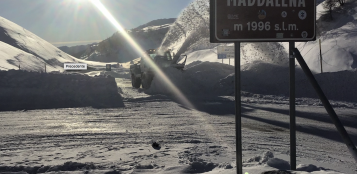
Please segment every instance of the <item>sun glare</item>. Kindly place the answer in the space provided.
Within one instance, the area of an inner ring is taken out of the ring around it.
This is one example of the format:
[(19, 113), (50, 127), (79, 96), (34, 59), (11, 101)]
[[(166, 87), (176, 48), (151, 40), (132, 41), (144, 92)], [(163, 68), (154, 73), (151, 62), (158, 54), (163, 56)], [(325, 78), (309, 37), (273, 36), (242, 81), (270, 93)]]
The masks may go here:
[[(129, 43), (134, 49), (137, 52), (151, 65), (156, 73), (156, 77), (161, 78), (168, 86), (171, 91), (180, 102), (191, 109), (194, 109), (192, 116), (198, 116), (200, 120), (205, 121), (206, 121), (205, 117), (198, 111), (194, 111), (197, 110), (195, 107), (187, 98), (171, 81), (159, 67), (153, 62), (151, 58), (148, 57), (145, 52), (136, 42), (124, 29), (116, 20), (111, 14), (99, 0), (90, 0), (94, 6), (98, 9), (123, 36)], [(215, 132), (214, 128), (210, 125), (207, 125), (206, 128), (210, 130)], [(211, 138), (216, 139), (219, 141), (216, 136), (211, 136)], [(223, 142), (220, 143), (227, 145), (225, 147), (232, 148)]]
[(93, 5), (107, 18), (110, 22), (124, 37), (134, 49), (137, 52), (148, 62), (149, 62), (158, 76), (158, 77), (163, 79), (168, 85), (170, 89), (181, 102), (192, 108), (194, 108), (194, 107), (183, 94), (171, 81), (155, 63), (145, 54), (145, 52), (136, 42), (124, 29), (119, 23), (111, 14), (99, 0), (90, 0)]

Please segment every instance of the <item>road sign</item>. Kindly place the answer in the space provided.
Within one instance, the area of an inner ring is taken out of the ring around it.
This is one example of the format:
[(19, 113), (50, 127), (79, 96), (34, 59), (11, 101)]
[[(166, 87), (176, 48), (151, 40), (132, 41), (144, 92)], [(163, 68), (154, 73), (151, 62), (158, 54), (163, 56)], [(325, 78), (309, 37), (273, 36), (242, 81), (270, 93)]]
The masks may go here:
[(292, 41), (301, 42), (316, 40), (315, 28), (316, 24), (316, 0), (210, 0), (210, 40), (212, 43), (233, 42), (285, 42)]
[(234, 59), (234, 46), (218, 46), (217, 49), (217, 53), (218, 59), (223, 59), (230, 58)]
[(106, 64), (106, 71), (111, 71), (111, 64)]

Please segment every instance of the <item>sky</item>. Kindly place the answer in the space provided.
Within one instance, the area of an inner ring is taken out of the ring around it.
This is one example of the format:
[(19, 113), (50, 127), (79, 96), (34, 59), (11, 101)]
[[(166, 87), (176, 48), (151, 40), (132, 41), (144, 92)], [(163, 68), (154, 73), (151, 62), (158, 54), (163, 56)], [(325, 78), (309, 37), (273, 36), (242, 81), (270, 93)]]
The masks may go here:
[[(56, 46), (67, 46), (82, 45), (95, 42), (99, 42), (113, 35), (116, 31), (112, 24), (97, 10), (89, 0), (0, 0), (0, 16), (1, 16), (21, 26)], [(176, 18), (180, 13), (192, 0), (100, 0), (104, 5), (125, 29), (131, 29), (156, 19), (171, 18)]]

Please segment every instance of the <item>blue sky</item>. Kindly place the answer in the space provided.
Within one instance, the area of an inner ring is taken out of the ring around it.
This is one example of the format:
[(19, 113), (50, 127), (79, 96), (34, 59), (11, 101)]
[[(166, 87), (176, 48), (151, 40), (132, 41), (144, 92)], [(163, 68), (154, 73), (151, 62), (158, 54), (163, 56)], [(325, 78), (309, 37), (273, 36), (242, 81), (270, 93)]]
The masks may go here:
[[(66, 46), (80, 45), (99, 41), (110, 37), (116, 30), (93, 5), (89, 0), (0, 0), (0, 16), (1, 16), (19, 25), (32, 32), (40, 37), (57, 46), (68, 45)], [(180, 13), (192, 0), (100, 0), (125, 29), (131, 29), (156, 19), (169, 18), (176, 18)]]

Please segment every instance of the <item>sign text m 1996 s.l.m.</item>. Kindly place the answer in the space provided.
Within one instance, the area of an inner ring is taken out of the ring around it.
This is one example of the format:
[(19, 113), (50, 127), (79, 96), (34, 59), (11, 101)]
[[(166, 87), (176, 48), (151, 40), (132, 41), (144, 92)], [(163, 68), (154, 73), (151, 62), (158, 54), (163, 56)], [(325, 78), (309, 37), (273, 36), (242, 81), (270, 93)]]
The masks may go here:
[(210, 20), (211, 42), (266, 42), (279, 41), (283, 42), (292, 41), (308, 41), (315, 40), (315, 31), (316, 5), (315, 0), (210, 0)]

